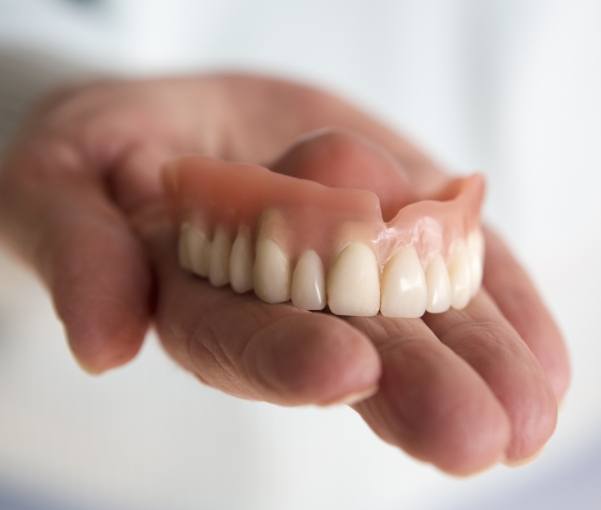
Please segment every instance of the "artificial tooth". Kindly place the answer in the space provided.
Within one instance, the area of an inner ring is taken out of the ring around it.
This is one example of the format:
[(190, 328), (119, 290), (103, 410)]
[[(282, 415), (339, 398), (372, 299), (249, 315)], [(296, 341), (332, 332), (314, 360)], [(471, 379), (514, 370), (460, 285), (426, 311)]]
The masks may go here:
[(278, 209), (273, 208), (265, 210), (261, 215), (258, 224), (257, 235), (257, 239), (265, 238), (270, 239), (277, 238), (286, 228), (286, 224), (281, 212)]
[(292, 303), (297, 307), (308, 310), (320, 310), (324, 308), (326, 304), (324, 271), (321, 259), (315, 251), (311, 250), (305, 250), (299, 258), (292, 275), (291, 296)]
[(189, 247), (189, 237), (190, 233), (191, 225), (187, 223), (183, 223), (180, 228), (179, 236), (178, 241), (178, 258), (180, 266), (185, 269), (191, 271), (192, 269), (190, 260)]
[(251, 236), (249, 228), (245, 226), (241, 226), (232, 246), (230, 261), (230, 284), (233, 290), (239, 293), (243, 293), (251, 290), (253, 286), (252, 277), (253, 268), (252, 249)]
[(451, 285), (451, 306), (456, 309), (461, 309), (465, 307), (469, 301), (472, 291), (471, 281), (469, 252), (465, 243), (462, 239), (458, 239), (454, 243), (451, 251), (451, 255), (448, 267), (449, 277)]
[(471, 281), (471, 293), (472, 295), (476, 294), (482, 283), (484, 256), (484, 240), (480, 230), (475, 230), (468, 235), (468, 250), (470, 263)]
[(262, 300), (269, 303), (278, 303), (288, 301), (290, 297), (290, 262), (288, 257), (282, 250), (273, 240), (266, 238), (260, 238), (257, 242), (256, 246), (255, 261), (253, 271), (253, 276), (254, 290), (257, 296)]
[(329, 271), (327, 281), (328, 304), (330, 309), (334, 314), (352, 316), (372, 316), (377, 314), (380, 306), (380, 291), (378, 263), (372, 250), (363, 243), (354, 242), (347, 245), (337, 258)]
[(425, 312), (428, 295), (425, 274), (416, 251), (411, 245), (402, 248), (388, 261), (383, 272), (382, 279), (381, 302), (380, 310), (383, 315), (389, 317), (416, 318), (422, 316)]
[(426, 281), (428, 289), (428, 296), (426, 310), (431, 313), (439, 313), (447, 311), (451, 303), (451, 289), (449, 277), (445, 263), (441, 255), (437, 254), (432, 260), (428, 266), (426, 273)]
[(208, 252), (210, 244), (207, 235), (205, 231), (189, 223), (184, 223), (180, 229), (179, 248), (179, 256), (180, 264), (186, 269), (191, 271), (200, 276), (205, 277), (208, 275), (208, 269), (209, 261)]
[(229, 262), (232, 243), (230, 234), (227, 228), (222, 225), (218, 225), (215, 231), (210, 250), (209, 271), (209, 280), (211, 284), (218, 287), (225, 285), (229, 282)]

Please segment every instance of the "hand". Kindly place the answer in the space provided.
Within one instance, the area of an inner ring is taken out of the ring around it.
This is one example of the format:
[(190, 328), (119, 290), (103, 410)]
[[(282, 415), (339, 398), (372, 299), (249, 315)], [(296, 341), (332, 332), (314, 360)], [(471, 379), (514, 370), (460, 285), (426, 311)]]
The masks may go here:
[[(327, 403), (350, 400), (354, 395), (377, 391), (353, 406), (381, 438), (446, 471), (461, 474), (472, 473), (500, 460), (515, 462), (533, 455), (544, 445), (555, 427), (557, 402), (561, 400), (569, 383), (569, 365), (560, 333), (522, 268), (497, 236), (488, 231), (484, 287), (466, 310), (425, 316), (423, 320), (398, 320), (381, 317), (344, 319), (323, 313), (308, 313), (286, 305), (267, 305), (249, 296), (239, 296), (184, 274), (174, 258), (174, 231), (166, 216), (160, 183), (160, 165), (167, 159), (189, 150), (228, 160), (271, 162), (302, 133), (328, 125), (354, 131), (386, 148), (404, 166), (417, 193), (426, 193), (446, 178), (441, 168), (404, 139), (341, 100), (319, 91), (267, 78), (217, 75), (186, 79), (103, 83), (57, 93), (36, 111), (4, 159), (0, 177), (0, 234), (35, 269), (48, 287), (76, 358), (88, 371), (99, 372), (125, 363), (135, 355), (153, 318), (167, 352), (205, 383), (239, 396), (284, 404)], [(353, 150), (347, 135), (332, 133), (321, 142), (333, 145), (334, 164), (344, 167)]]

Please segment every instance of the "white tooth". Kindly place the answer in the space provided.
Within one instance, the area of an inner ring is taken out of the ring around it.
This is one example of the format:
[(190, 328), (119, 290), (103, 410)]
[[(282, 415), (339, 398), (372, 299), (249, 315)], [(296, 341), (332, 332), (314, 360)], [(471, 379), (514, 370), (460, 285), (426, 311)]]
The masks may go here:
[(209, 273), (209, 280), (211, 284), (218, 287), (229, 283), (229, 261), (232, 242), (230, 232), (222, 225), (218, 225), (215, 231), (210, 250)]
[(328, 304), (331, 312), (338, 315), (357, 316), (373, 316), (377, 314), (380, 306), (380, 295), (379, 272), (378, 264), (375, 256), (371, 249), (363, 243), (353, 242), (348, 245), (339, 255), (329, 271), (327, 282)]
[(470, 264), (469, 253), (466, 244), (462, 239), (458, 239), (453, 244), (448, 268), (451, 285), (451, 303), (453, 308), (457, 309), (461, 309), (465, 307), (470, 300), (472, 288), (471, 283)]
[(468, 251), (470, 263), (471, 281), (471, 293), (472, 295), (476, 294), (480, 287), (482, 282), (484, 255), (484, 240), (480, 230), (475, 230), (468, 235)]
[(290, 297), (290, 263), (289, 259), (279, 246), (271, 239), (261, 238), (257, 241), (256, 248), (255, 262), (253, 270), (253, 280), (255, 293), (262, 300), (269, 303), (278, 303), (288, 301)]
[(256, 237), (258, 239), (264, 238), (273, 239), (279, 239), (279, 235), (286, 230), (286, 224), (282, 213), (277, 209), (271, 208), (262, 212), (259, 219)]
[(189, 239), (190, 235), (191, 225), (187, 223), (183, 223), (180, 228), (179, 236), (178, 241), (178, 258), (180, 266), (188, 271), (192, 270), (190, 259), (189, 248)]
[(252, 276), (253, 265), (251, 237), (249, 228), (245, 226), (241, 226), (237, 236), (232, 246), (230, 261), (230, 283), (232, 288), (239, 293), (245, 293), (253, 288)]
[(326, 304), (325, 289), (325, 281), (323, 265), (320, 257), (314, 250), (307, 250), (302, 253), (297, 263), (292, 276), (291, 297), (292, 303), (297, 307), (309, 310), (320, 310), (324, 308)]
[(450, 306), (451, 300), (451, 290), (449, 277), (445, 263), (441, 255), (437, 254), (432, 260), (428, 266), (426, 273), (426, 281), (428, 289), (427, 311), (431, 313), (439, 313), (447, 311)]
[(421, 317), (425, 312), (428, 294), (425, 275), (416, 251), (411, 245), (402, 248), (388, 261), (383, 272), (382, 279), (381, 302), (380, 310), (383, 315), (389, 317), (416, 318)]
[(180, 263), (184, 268), (189, 270), (200, 276), (205, 277), (208, 275), (208, 252), (210, 243), (207, 236), (206, 232), (200, 228), (188, 223), (184, 223), (181, 228), (180, 232), (179, 249), (179, 255)]

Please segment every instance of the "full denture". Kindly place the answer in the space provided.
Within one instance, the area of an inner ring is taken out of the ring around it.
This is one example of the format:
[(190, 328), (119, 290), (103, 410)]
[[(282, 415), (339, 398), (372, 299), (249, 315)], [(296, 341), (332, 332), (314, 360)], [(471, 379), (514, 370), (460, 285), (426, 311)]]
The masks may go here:
[(214, 287), (228, 284), (238, 293), (253, 291), (262, 300), (269, 303), (291, 302), (297, 307), (309, 310), (323, 310), (326, 306), (336, 315), (371, 316), (379, 312), (390, 317), (421, 317), (425, 312), (440, 313), (452, 308), (462, 309), (481, 285), (484, 246), (479, 219), (484, 190), (484, 179), (478, 174), (451, 181), (431, 199), (399, 204), (398, 213), (385, 222), (379, 197), (370, 190), (326, 186), (314, 181), (274, 172), (259, 166), (218, 161), (198, 156), (186, 156), (168, 165), (165, 170), (165, 187), (179, 229), (179, 260), (183, 268), (209, 280)]

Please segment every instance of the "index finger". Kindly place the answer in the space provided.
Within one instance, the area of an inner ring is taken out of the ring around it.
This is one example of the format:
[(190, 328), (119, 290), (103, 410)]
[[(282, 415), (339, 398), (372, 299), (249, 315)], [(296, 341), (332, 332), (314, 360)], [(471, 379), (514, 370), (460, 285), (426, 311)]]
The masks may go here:
[(181, 269), (176, 259), (174, 234), (166, 228), (156, 228), (153, 238), (147, 238), (157, 267), (157, 327), (162, 343), (173, 358), (204, 382), (225, 392), (244, 398), (263, 400), (284, 405), (348, 403), (373, 393), (376, 389), (380, 373), (380, 362), (377, 352), (367, 337), (339, 318), (327, 314), (313, 313), (298, 309), (289, 304), (265, 304), (249, 294), (235, 294), (228, 288), (216, 288)]

